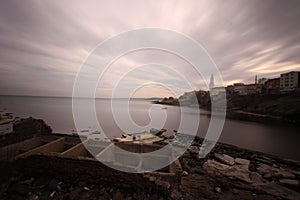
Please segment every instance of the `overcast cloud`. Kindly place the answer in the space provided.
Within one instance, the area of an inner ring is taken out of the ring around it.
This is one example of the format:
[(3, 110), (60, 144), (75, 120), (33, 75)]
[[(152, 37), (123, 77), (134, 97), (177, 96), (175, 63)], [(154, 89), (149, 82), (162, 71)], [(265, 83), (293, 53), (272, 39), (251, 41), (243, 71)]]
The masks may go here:
[[(295, 70), (300, 70), (300, 1), (296, 0), (283, 1), (279, 0), (239, 0), (225, 1), (221, 0), (171, 1), (97, 1), (76, 1), (28, 0), (24, 1), (9, 0), (0, 2), (0, 94), (62, 96), (71, 96), (75, 76), (82, 63), (95, 46), (106, 39), (124, 31), (146, 27), (155, 27), (168, 29), (183, 33), (195, 39), (206, 49), (220, 69), (225, 84), (236, 82), (242, 82), (249, 83), (254, 81), (254, 76), (273, 78), (284, 72)], [(158, 53), (154, 51), (138, 52), (122, 58), (112, 66), (99, 86), (96, 94), (101, 97), (109, 97), (114, 85), (128, 66), (138, 66), (148, 63), (161, 63), (173, 66), (181, 71), (184, 76), (188, 77), (194, 89), (199, 89), (204, 87), (201, 77), (195, 76), (191, 67), (176, 58), (171, 58), (170, 55)], [(127, 78), (127, 84), (123, 84), (126, 93), (126, 86), (144, 80), (150, 81), (153, 79), (171, 84), (183, 91), (187, 88), (180, 88), (180, 84), (171, 75), (158, 72), (151, 74), (151, 67), (144, 67)], [(146, 87), (148, 96), (162, 96), (168, 92), (157, 94), (157, 88)], [(146, 96), (143, 92), (140, 96)]]

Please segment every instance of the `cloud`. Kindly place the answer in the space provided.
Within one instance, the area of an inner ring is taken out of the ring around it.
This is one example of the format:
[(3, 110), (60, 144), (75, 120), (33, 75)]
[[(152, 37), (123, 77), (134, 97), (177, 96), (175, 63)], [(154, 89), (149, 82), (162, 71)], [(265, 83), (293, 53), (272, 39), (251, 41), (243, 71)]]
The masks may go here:
[[(31, 0), (24, 2), (13, 0), (1, 2), (0, 13), (0, 94), (71, 96), (74, 81), (77, 72), (90, 51), (106, 39), (124, 31), (145, 27), (158, 27), (181, 32), (194, 39), (204, 46), (219, 68), (225, 83), (242, 82), (253, 82), (255, 75), (273, 78), (284, 72), (294, 70), (300, 70), (300, 26), (298, 22), (300, 18), (300, 2), (296, 0), (285, 1), (277, 0), (251, 0), (235, 1), (211, 0), (213, 1), (199, 0), (186, 2), (182, 1), (175, 2), (167, 0), (156, 2), (148, 0), (142, 1), (135, 0), (129, 1), (71, 1)], [(99, 86), (97, 93), (109, 96), (112, 88), (124, 73), (137, 66), (149, 63), (159, 63), (173, 67), (189, 80), (195, 89), (205, 88), (204, 79), (208, 78), (197, 75), (191, 66), (172, 55), (168, 55), (153, 51), (147, 51), (124, 56), (106, 72), (106, 76)], [(141, 69), (138, 73), (134, 73), (130, 80), (134, 84), (144, 80), (156, 79), (155, 75)], [(179, 84), (169, 73), (159, 73), (156, 77), (162, 77), (160, 82), (171, 83), (177, 88)], [(158, 91), (153, 89), (151, 95)]]

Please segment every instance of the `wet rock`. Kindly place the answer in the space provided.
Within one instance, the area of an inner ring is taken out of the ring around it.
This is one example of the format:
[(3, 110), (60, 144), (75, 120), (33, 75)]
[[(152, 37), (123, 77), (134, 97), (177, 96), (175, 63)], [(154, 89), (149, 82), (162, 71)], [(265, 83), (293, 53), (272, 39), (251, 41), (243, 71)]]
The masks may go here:
[(281, 179), (279, 180), (280, 184), (284, 185), (293, 186), (298, 186), (299, 185), (299, 181), (298, 180), (290, 179)]
[(230, 165), (234, 165), (235, 163), (235, 162), (234, 158), (228, 155), (224, 154), (215, 153), (214, 155), (216, 158), (216, 159), (225, 164)]

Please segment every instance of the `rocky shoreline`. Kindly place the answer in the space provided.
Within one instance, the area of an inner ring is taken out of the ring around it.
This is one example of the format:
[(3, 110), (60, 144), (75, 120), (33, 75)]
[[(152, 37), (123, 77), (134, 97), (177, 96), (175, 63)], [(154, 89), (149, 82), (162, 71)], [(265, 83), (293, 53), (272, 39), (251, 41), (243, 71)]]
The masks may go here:
[[(244, 149), (234, 146), (221, 143), (217, 143), (211, 152), (204, 159), (199, 159), (199, 153), (204, 146), (202, 144), (204, 139), (196, 137), (189, 148), (179, 159), (182, 168), (178, 188), (171, 187), (167, 183), (159, 184), (158, 177), (149, 177), (149, 184), (137, 174), (125, 173), (122, 175), (125, 181), (116, 181), (116, 177), (119, 172), (109, 169), (107, 177), (115, 181), (109, 181), (97, 175), (97, 168), (94, 161), (92, 162), (81, 160), (67, 160), (63, 158), (57, 157), (30, 156), (29, 158), (6, 162), (1, 161), (0, 166), (0, 199), (112, 199), (116, 200), (121, 199), (126, 199), (130, 200), (137, 199), (168, 199), (172, 200), (187, 199), (280, 199), (300, 199), (300, 162), (296, 161), (288, 160), (258, 152)], [(18, 134), (34, 130), (41, 134), (51, 134), (50, 127), (45, 124), (42, 120), (28, 119), (19, 121), (17, 126)], [(98, 171), (102, 174), (104, 169), (100, 167)]]
[[(263, 114), (250, 112), (246, 112), (242, 110), (227, 110), (226, 114), (226, 118), (230, 119), (246, 121), (255, 122), (264, 124), (279, 125), (285, 125), (300, 126), (300, 121), (298, 120), (291, 120), (287, 119), (277, 116)], [(177, 102), (173, 103), (172, 102), (164, 103), (166, 102), (155, 101), (154, 104), (168, 105), (171, 106), (179, 106), (181, 105)], [(211, 111), (210, 107), (200, 106), (199, 108), (207, 111)], [(186, 107), (194, 108), (192, 107), (198, 107), (198, 105), (191, 105)], [(209, 115), (211, 114), (206, 114)]]

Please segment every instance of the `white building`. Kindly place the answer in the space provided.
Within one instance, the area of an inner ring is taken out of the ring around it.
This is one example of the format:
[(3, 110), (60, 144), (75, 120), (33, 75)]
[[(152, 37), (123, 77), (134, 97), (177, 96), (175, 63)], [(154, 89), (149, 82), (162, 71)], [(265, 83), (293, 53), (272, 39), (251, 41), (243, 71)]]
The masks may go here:
[(292, 72), (285, 73), (280, 75), (280, 91), (283, 92), (288, 92), (295, 91), (295, 90), (300, 88), (300, 77), (299, 79), (300, 72), (298, 71), (290, 71)]

